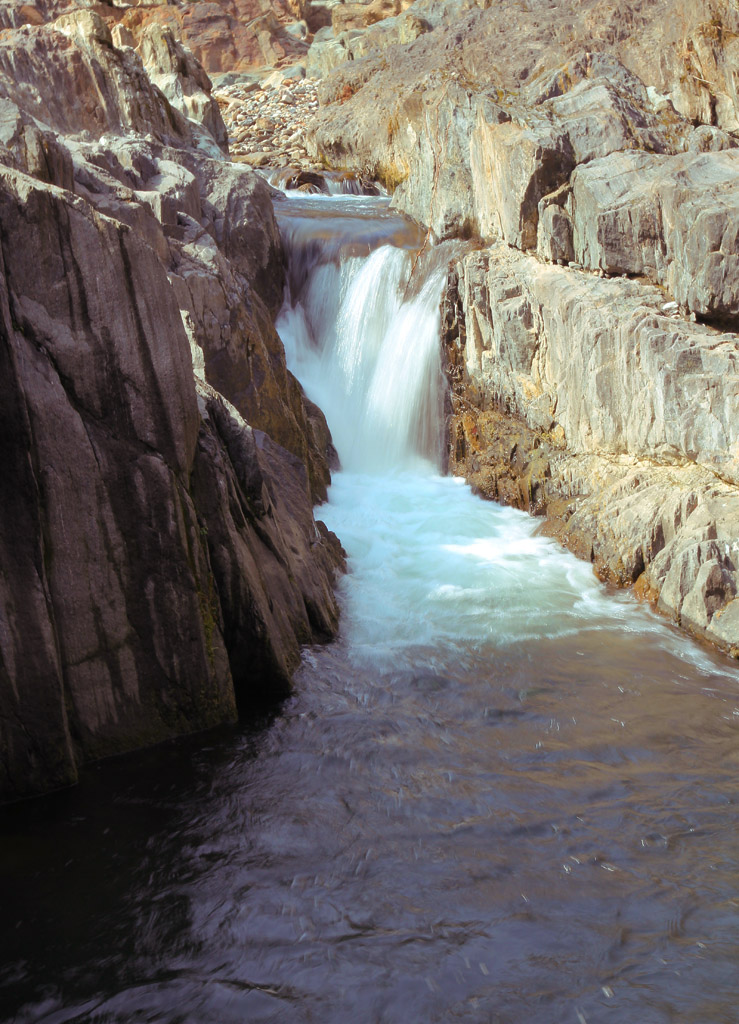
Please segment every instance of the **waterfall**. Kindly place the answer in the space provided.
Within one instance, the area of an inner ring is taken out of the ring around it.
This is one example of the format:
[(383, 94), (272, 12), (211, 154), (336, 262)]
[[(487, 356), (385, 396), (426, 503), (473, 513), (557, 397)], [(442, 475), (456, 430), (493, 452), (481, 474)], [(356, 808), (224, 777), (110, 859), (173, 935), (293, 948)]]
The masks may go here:
[(386, 204), (350, 201), (345, 219), (335, 217), (335, 204), (313, 200), (313, 217), (302, 216), (304, 203), (291, 218), (282, 217), (283, 232), (292, 250), (286, 300), (277, 324), (289, 364), (310, 396), (325, 412), (342, 464), (348, 470), (377, 472), (409, 467), (424, 461), (438, 468), (442, 456), (444, 383), (439, 350), (440, 300), (445, 280), (445, 267), (436, 267), (422, 279), (414, 266), (418, 232), (399, 218), (387, 214)]
[(438, 354), (438, 302), (442, 276), (427, 262), (409, 276), (421, 239), (382, 200), (301, 198), (276, 204), (290, 257), (288, 291), (279, 324), (291, 367), (326, 412), (344, 462), (318, 515), (342, 539), (350, 569), (338, 584), (343, 612), (339, 640), (305, 650), (292, 698), (268, 721), (100, 762), (76, 789), (3, 810), (4, 927), (0, 932), (0, 1005), (11, 1008), (7, 1023), (90, 1021), (219, 1024), (254, 1022), (524, 1022), (530, 1024), (736, 1021), (739, 918), (737, 911), (736, 742), (739, 705), (735, 667), (679, 635), (624, 593), (611, 592), (522, 512), (480, 500), (463, 481), (437, 473), (441, 385)]

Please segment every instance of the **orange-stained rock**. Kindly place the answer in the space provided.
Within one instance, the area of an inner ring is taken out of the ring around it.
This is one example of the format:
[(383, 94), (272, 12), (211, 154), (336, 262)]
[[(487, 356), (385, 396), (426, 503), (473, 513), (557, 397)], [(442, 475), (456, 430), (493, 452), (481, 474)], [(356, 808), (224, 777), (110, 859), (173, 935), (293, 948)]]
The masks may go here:
[(201, 0), (183, 7), (175, 7), (163, 4), (151, 7), (131, 7), (120, 22), (131, 31), (137, 43), (145, 26), (154, 24), (171, 29), (175, 37), (187, 46), (208, 72), (244, 71), (277, 63), (285, 58), (297, 59), (306, 51), (306, 44), (286, 32), (276, 10), (268, 0)]

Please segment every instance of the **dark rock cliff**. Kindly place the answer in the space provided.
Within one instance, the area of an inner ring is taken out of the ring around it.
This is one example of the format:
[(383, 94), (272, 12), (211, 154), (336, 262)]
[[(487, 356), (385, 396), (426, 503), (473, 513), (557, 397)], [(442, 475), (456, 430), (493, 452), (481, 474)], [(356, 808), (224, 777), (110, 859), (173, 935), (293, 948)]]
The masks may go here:
[(6, 32), (0, 46), (0, 416), (0, 800), (21, 797), (75, 781), (80, 763), (235, 719), (238, 707), (287, 694), (303, 643), (330, 638), (339, 618), (331, 587), (343, 557), (338, 540), (313, 519), (312, 503), (326, 494), (330, 441), (324, 420), (289, 374), (271, 320), (282, 294), (283, 262), (268, 186), (247, 169), (231, 167), (217, 158), (225, 133), (206, 102), (199, 124), (173, 107), (149, 78), (136, 52), (114, 48), (105, 23), (92, 11), (42, 12), (38, 23)]

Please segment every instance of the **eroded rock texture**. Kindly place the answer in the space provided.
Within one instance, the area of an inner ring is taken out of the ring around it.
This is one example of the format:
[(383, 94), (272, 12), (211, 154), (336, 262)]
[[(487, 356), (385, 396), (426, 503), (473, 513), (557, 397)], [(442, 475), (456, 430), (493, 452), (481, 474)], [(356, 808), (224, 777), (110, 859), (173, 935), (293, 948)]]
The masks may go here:
[(271, 321), (282, 291), (283, 260), (267, 184), (248, 170), (223, 163), (220, 115), (207, 102), (188, 106), (194, 80), (206, 99), (210, 84), (196, 61), (164, 36), (154, 48), (179, 111), (150, 79), (138, 54), (115, 46), (105, 23), (90, 10), (39, 10), (38, 20), (4, 35), (0, 49), (0, 406), (3, 422), (0, 530), (0, 799), (20, 797), (72, 782), (82, 762), (232, 720), (241, 706), (286, 694), (304, 643), (331, 637), (338, 623), (331, 584), (343, 558), (338, 540), (313, 519), (312, 502), (325, 494), (332, 448), (325, 422), (288, 373)]
[(287, 25), (294, 16), (286, 3), (269, 0), (198, 0), (198, 2), (163, 3), (131, 6), (118, 15), (122, 29), (137, 43), (146, 33), (164, 30), (183, 43), (208, 72), (244, 71), (251, 68), (268, 66), (285, 59), (297, 59), (305, 53), (307, 45), (299, 36), (287, 30)]
[[(483, 494), (554, 520), (553, 529), (576, 553), (593, 561), (600, 575), (620, 585), (638, 582), (640, 590), (694, 631), (732, 650), (738, 641), (728, 625), (736, 611), (729, 611), (739, 583), (739, 470), (736, 425), (739, 420), (739, 338), (700, 325), (663, 314), (663, 293), (630, 280), (606, 280), (537, 261), (503, 247), (470, 254), (454, 267), (448, 302), (448, 359), (452, 384), (451, 462)], [(703, 581), (709, 566), (716, 566), (710, 596)]]

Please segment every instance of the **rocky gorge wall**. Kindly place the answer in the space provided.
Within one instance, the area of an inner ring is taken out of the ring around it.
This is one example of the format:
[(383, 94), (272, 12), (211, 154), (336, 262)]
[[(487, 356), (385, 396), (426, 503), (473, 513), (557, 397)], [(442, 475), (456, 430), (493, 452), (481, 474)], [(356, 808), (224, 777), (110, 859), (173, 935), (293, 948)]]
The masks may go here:
[[(0, 800), (26, 796), (72, 782), (85, 761), (232, 720), (241, 706), (287, 694), (303, 643), (330, 638), (338, 624), (332, 584), (344, 558), (338, 540), (313, 518), (312, 504), (325, 496), (333, 451), (325, 421), (288, 372), (272, 321), (281, 301), (284, 267), (269, 186), (250, 170), (224, 161), (226, 133), (205, 72), (173, 35), (157, 31), (140, 50), (114, 44), (109, 22), (93, 9), (34, 6), (33, 10), (8, 8), (0, 45), (0, 274), (2, 457), (0, 521)], [(159, 74), (172, 102), (153, 81)]]
[(394, 190), (393, 205), (426, 225), (429, 240), (466, 239), (466, 250), (452, 262), (445, 306), (447, 368), (450, 385), (450, 464), (483, 494), (549, 517), (548, 528), (616, 584), (632, 584), (684, 627), (734, 653), (739, 652), (739, 437), (739, 328), (737, 98), (732, 59), (739, 36), (736, 8), (726, 0), (684, 5), (665, 0), (567, 3), (418, 0), (400, 15), (353, 34), (323, 30), (307, 54), (322, 104), (308, 149), (329, 166), (378, 177)]
[[(229, 162), (229, 125), (260, 147), (255, 165), (286, 156), (312, 189), (319, 165), (385, 183), (396, 207), (425, 225), (428, 241), (454, 239), (443, 312), (449, 396), (449, 464), (482, 494), (547, 517), (546, 526), (609, 580), (634, 586), (685, 627), (735, 654), (739, 651), (738, 395), (737, 170), (736, 12), (729, 0), (700, 0), (687, 9), (675, 0), (579, 0), (415, 0), (301, 0), (84, 6), (64, 0), (5, 4), (0, 35), (0, 285), (3, 491), (0, 516), (0, 799), (18, 798), (72, 782), (83, 762), (233, 719), (239, 707), (287, 694), (302, 644), (330, 638), (338, 626), (332, 582), (343, 564), (340, 544), (312, 514), (324, 496), (335, 456), (324, 418), (288, 372), (273, 322), (282, 297), (284, 269), (270, 186), (241, 162)], [(282, 113), (302, 103), (299, 141)], [(207, 70), (227, 75), (215, 97)]]

